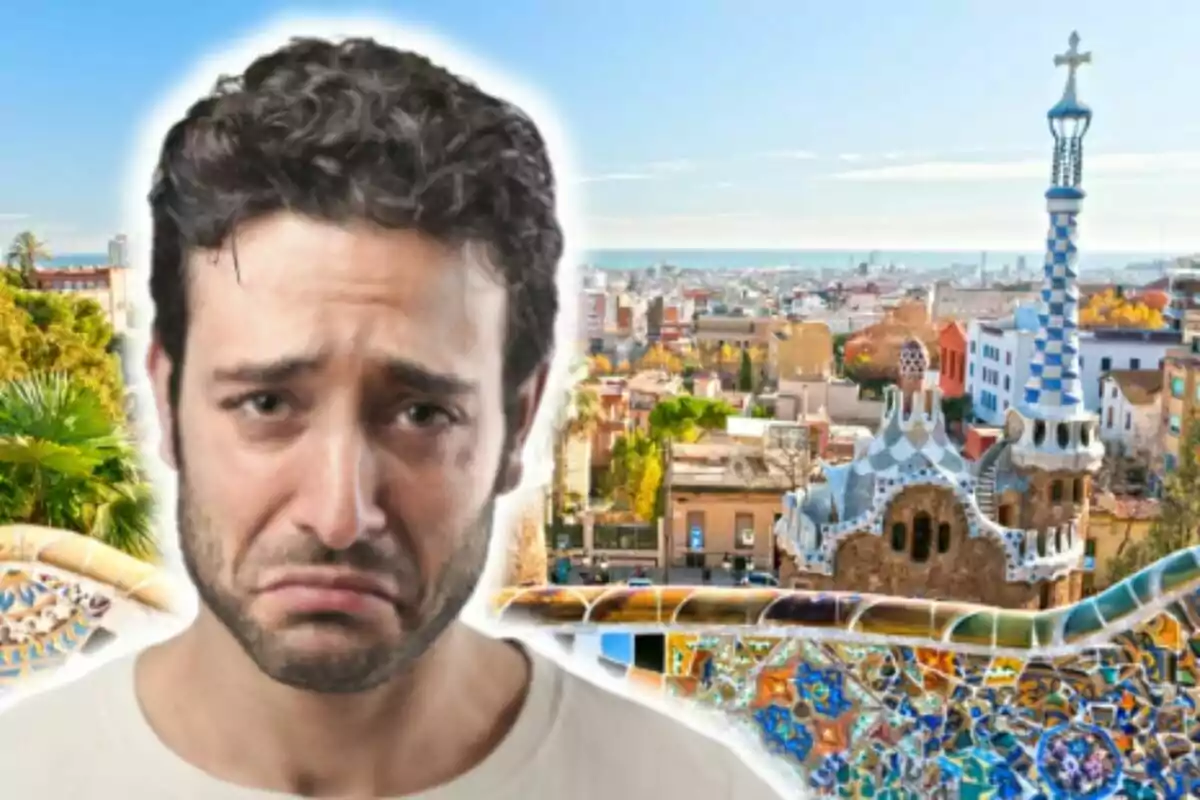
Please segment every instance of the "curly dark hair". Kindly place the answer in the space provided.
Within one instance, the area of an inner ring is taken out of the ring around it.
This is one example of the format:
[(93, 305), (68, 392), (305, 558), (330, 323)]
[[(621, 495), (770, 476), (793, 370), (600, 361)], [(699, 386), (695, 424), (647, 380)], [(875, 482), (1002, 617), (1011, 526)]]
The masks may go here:
[(509, 394), (549, 356), (558, 308), (556, 275), (564, 239), (556, 214), (554, 178), (543, 138), (528, 115), (419, 55), (358, 37), (337, 42), (304, 37), (254, 61), (240, 77), (220, 77), (212, 93), (196, 103), (166, 135), (149, 197), (153, 221), (150, 289), (155, 309), (153, 329), (172, 365), (170, 394), (173, 407), (178, 397), (188, 326), (187, 257), (191, 251), (222, 247), (240, 224), (282, 210), (336, 223), (360, 219), (390, 229), (414, 229), (450, 244), (482, 243), (505, 282), (510, 300), (504, 372)]

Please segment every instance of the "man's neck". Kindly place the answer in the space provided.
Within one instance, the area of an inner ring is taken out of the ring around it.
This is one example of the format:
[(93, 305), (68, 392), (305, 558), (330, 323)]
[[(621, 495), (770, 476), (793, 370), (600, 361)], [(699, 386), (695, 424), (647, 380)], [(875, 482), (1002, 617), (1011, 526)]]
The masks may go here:
[(459, 623), (451, 627), (411, 670), (374, 690), (350, 695), (325, 695), (294, 689), (266, 677), (220, 625), (204, 615), (184, 634), (142, 654), (137, 669), (137, 692), (147, 719), (165, 745), (185, 760), (228, 783), (307, 796), (392, 796), (414, 793), (453, 779), (481, 761), (507, 733), (522, 705), (531, 674), (527, 659), (514, 646), (488, 638)]

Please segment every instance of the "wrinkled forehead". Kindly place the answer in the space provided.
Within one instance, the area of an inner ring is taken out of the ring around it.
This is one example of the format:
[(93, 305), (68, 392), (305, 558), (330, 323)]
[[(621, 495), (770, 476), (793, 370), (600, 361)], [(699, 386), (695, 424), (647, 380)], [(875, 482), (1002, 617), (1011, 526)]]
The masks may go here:
[(406, 360), (438, 372), (463, 374), (478, 382), (499, 366), (506, 331), (507, 295), (504, 283), (481, 245), (451, 246), (413, 230), (385, 230), (362, 224), (339, 226), (282, 213), (244, 226), (221, 250), (194, 253), (189, 260), (189, 305), (188, 360), (208, 369), (226, 367), (232, 362), (311, 357), (319, 353), (328, 358), (364, 362)]

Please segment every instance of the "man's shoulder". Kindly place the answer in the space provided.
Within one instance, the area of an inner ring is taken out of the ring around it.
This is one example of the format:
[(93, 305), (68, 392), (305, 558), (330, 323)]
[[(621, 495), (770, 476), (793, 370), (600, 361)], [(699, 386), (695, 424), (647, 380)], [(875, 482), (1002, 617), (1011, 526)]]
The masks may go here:
[[(563, 742), (574, 742), (589, 749), (599, 765), (612, 760), (614, 766), (634, 767), (639, 758), (646, 761), (645, 767), (678, 776), (690, 775), (689, 781), (710, 790), (727, 785), (729, 797), (775, 798), (780, 796), (768, 787), (756, 766), (729, 745), (729, 723), (719, 717), (699, 714), (684, 701), (661, 696), (652, 689), (635, 686), (626, 687), (602, 675), (559, 663), (564, 685), (560, 724), (556, 736)], [(611, 750), (614, 759), (605, 758), (605, 750)]]

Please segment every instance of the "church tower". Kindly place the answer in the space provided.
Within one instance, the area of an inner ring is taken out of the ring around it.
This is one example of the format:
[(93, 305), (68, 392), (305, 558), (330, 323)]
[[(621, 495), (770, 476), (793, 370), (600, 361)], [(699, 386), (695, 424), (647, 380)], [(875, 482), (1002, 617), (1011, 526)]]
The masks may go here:
[[(1079, 345), (1079, 298), (1077, 265), (1077, 219), (1082, 206), (1083, 140), (1092, 120), (1092, 110), (1077, 99), (1077, 67), (1091, 62), (1091, 53), (1079, 53), (1079, 34), (1071, 33), (1068, 52), (1055, 57), (1055, 66), (1067, 66), (1067, 81), (1062, 97), (1046, 114), (1053, 139), (1051, 186), (1045, 193), (1049, 222), (1039, 313), (1040, 324), (1023, 401), (1007, 415), (1006, 432), (1011, 443), (1012, 464), (1029, 480), (1024, 522), (1027, 527), (1043, 530), (1065, 520), (1086, 518), (1091, 477), (1099, 468), (1105, 453), (1097, 431), (1097, 417), (1084, 408)], [(1059, 584), (1046, 604), (1058, 604), (1068, 599), (1058, 596), (1070, 590)]]

